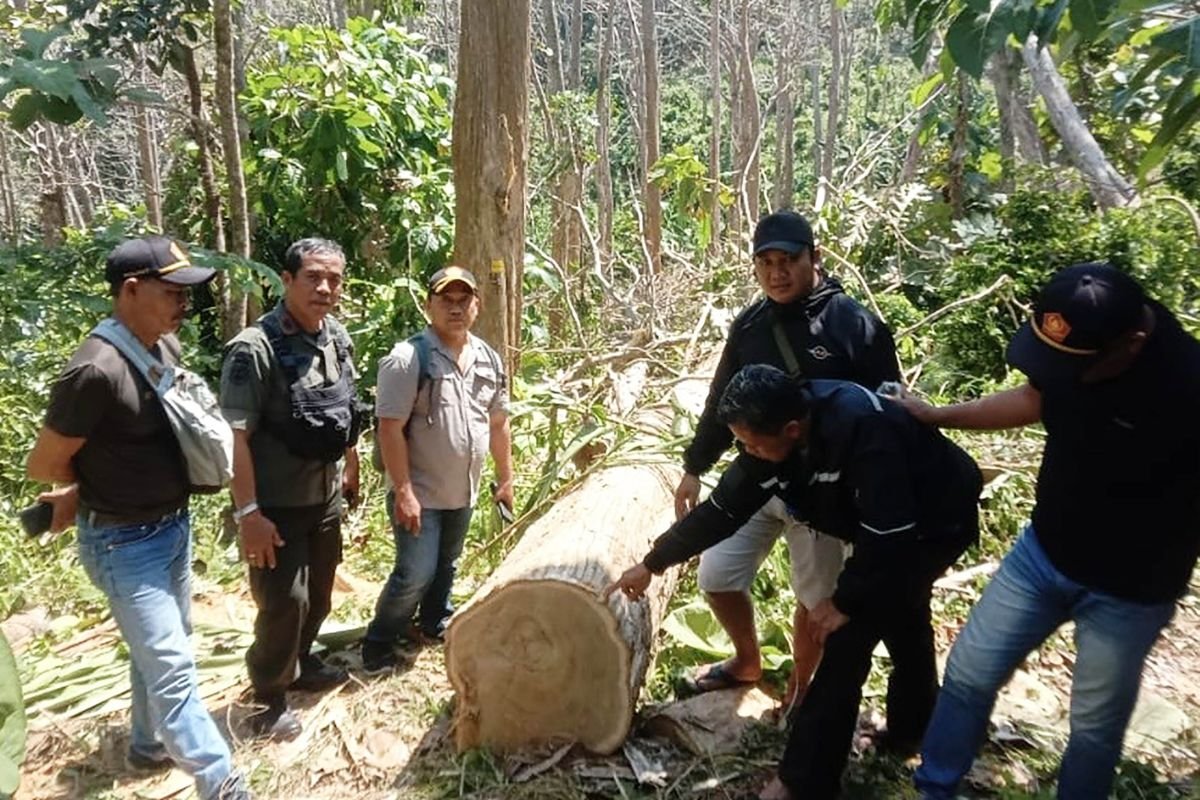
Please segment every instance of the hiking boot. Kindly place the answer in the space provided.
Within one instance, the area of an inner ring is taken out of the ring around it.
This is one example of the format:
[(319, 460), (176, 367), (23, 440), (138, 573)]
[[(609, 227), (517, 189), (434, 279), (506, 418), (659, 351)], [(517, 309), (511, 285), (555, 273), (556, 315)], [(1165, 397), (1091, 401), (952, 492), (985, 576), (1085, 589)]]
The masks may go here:
[(398, 666), (398, 660), (392, 644), (388, 642), (380, 642), (364, 639), (362, 643), (361, 657), (364, 671), (369, 674), (374, 674), (390, 670)]
[(301, 721), (288, 707), (285, 699), (281, 698), (259, 701), (267, 706), (246, 718), (252, 734), (257, 738), (266, 738), (276, 741), (289, 741), (296, 738), (302, 731)]
[(326, 663), (316, 656), (310, 654), (303, 657), (300, 662), (301, 669), (299, 677), (289, 686), (290, 690), (317, 692), (333, 688), (344, 683), (350, 678), (346, 670)]
[(125, 764), (128, 770), (135, 773), (150, 773), (169, 770), (175, 766), (175, 762), (167, 753), (164, 747), (159, 747), (149, 754), (132, 748), (126, 753)]

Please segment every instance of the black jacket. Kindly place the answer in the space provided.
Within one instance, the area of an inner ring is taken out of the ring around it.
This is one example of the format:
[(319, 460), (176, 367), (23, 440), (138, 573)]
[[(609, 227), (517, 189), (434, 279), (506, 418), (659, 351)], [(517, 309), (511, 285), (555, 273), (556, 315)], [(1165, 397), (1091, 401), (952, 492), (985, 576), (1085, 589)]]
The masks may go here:
[(807, 443), (783, 463), (768, 463), (741, 453), (725, 473), (708, 499), (657, 539), (643, 563), (654, 573), (684, 561), (735, 533), (772, 495), (779, 495), (795, 518), (855, 546), (839, 578), (833, 601), (842, 612), (854, 616), (870, 604), (885, 603), (893, 581), (907, 579), (913, 556), (922, 543), (941, 543), (954, 557), (978, 538), (977, 503), (982, 486), (980, 473), (972, 458), (933, 427), (920, 423), (895, 403), (883, 400), (861, 386), (843, 381), (816, 380), (807, 384), (812, 405)]
[(733, 322), (692, 442), (684, 452), (684, 468), (688, 473), (699, 475), (710, 469), (733, 442), (732, 433), (717, 419), (716, 406), (729, 381), (742, 367), (752, 364), (767, 364), (788, 370), (775, 339), (771, 323), (778, 318), (800, 365), (802, 377), (836, 379), (854, 381), (873, 390), (882, 382), (899, 380), (899, 369), (892, 335), (886, 325), (843, 291), (841, 284), (835, 278), (825, 277), (817, 288), (806, 298), (784, 306), (764, 298), (748, 306)]

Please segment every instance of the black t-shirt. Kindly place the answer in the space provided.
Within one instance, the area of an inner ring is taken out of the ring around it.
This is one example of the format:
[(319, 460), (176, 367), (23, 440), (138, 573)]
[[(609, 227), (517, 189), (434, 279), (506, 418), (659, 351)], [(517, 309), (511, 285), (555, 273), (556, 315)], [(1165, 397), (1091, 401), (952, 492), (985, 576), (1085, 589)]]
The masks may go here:
[(1068, 577), (1088, 587), (1136, 602), (1151, 603), (1167, 602), (1185, 594), (1200, 547), (1200, 343), (1183, 331), (1171, 313), (1155, 302), (1156, 328), (1133, 366), (1116, 378), (1098, 383), (1038, 386), (1042, 396), (1042, 420), (1047, 433), (1032, 520), (1037, 538), (1055, 566)]
[(851, 616), (886, 593), (890, 576), (905, 570), (915, 541), (938, 539), (964, 548), (977, 537), (977, 506), (982, 480), (973, 459), (937, 430), (922, 424), (896, 404), (880, 399), (860, 385), (842, 381), (816, 380), (807, 383), (812, 402), (807, 446), (779, 465), (741, 454), (724, 474), (708, 500), (661, 536), (643, 562), (655, 573), (683, 561), (735, 533), (773, 494), (782, 498), (792, 514), (822, 532), (855, 544), (855, 552), (845, 565), (833, 598), (838, 608)]
[[(63, 436), (87, 439), (73, 459), (82, 507), (132, 520), (148, 519), (185, 506), (190, 491), (183, 454), (154, 390), (112, 344), (91, 335), (79, 347), (51, 389), (45, 425)], [(179, 342), (172, 334), (162, 338), (151, 353), (168, 364), (178, 364)]]
[(716, 407), (728, 383), (742, 367), (754, 364), (768, 364), (787, 371), (788, 367), (775, 337), (774, 326), (777, 321), (799, 362), (801, 377), (808, 379), (833, 379), (857, 382), (873, 390), (883, 382), (899, 380), (900, 373), (891, 332), (884, 323), (843, 291), (841, 284), (833, 277), (825, 277), (809, 296), (783, 306), (765, 298), (748, 306), (734, 321), (712, 381), (704, 410), (697, 424), (695, 437), (684, 453), (684, 469), (697, 476), (709, 469), (733, 443), (732, 433), (717, 419)]

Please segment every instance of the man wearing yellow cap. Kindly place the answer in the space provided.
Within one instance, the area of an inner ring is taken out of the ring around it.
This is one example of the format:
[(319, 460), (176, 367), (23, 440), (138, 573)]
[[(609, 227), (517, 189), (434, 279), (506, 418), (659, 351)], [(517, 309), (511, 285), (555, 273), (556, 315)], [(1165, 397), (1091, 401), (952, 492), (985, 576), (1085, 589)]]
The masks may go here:
[[(396, 547), (396, 564), (380, 596), (362, 647), (363, 665), (369, 671), (382, 671), (396, 664), (396, 647), (418, 636), (439, 641), (451, 612), (450, 589), (476, 500), (485, 456), (490, 450), (498, 477), (493, 499), (511, 509), (513, 497), (507, 381), (499, 355), (488, 344), (469, 332), (481, 309), (475, 279), (470, 271), (453, 266), (437, 271), (430, 280), (426, 309), (430, 323), (422, 332), (395, 347), (379, 364), (376, 409), (380, 449), (389, 484), (388, 506)], [(409, 629), (416, 614), (417, 630)]]

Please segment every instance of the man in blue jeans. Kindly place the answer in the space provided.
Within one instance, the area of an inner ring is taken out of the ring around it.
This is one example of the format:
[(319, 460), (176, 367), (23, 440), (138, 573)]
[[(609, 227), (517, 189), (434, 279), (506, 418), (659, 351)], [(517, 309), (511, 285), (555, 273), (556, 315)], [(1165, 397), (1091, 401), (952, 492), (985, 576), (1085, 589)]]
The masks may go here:
[(377, 390), (378, 440), (389, 483), (389, 511), (396, 547), (396, 564), (380, 595), (362, 646), (362, 659), (366, 671), (381, 671), (397, 664), (395, 646), (411, 639), (410, 625), (416, 613), (420, 635), (438, 641), (451, 613), (450, 594), (457, 564), (477, 496), (484, 460), (490, 450), (498, 479), (494, 499), (512, 508), (511, 436), (507, 408), (507, 382), (499, 355), (481, 339), (469, 333), (481, 307), (475, 279), (469, 271), (452, 265), (432, 275), (426, 309), (431, 323), (422, 333), (396, 346), (379, 364)]
[[(188, 510), (190, 488), (184, 459), (162, 406), (151, 386), (112, 344), (96, 336), (87, 337), (53, 385), (46, 420), (26, 465), (30, 479), (64, 485), (38, 497), (54, 504), (52, 530), (62, 530), (76, 521), (80, 559), (90, 579), (105, 595), (130, 655), (131, 730), (127, 764), (137, 771), (177, 766), (194, 776), (200, 800), (236, 800), (249, 797), (241, 778), (233, 769), (228, 745), (201, 701), (189, 635), (191, 543)], [(180, 344), (174, 335), (187, 311), (190, 287), (210, 280), (214, 270), (192, 266), (181, 246), (162, 236), (124, 242), (109, 255), (105, 272), (113, 299), (113, 318), (126, 327), (153, 355), (173, 365), (180, 361)]]
[(998, 429), (1042, 422), (1047, 435), (1031, 522), (990, 583), (951, 650), (935, 711), (925, 737), (915, 783), (925, 799), (952, 798), (982, 743), (997, 693), (1028, 654), (1066, 621), (1074, 621), (1076, 652), (1070, 711), (1070, 735), (1059, 773), (1058, 797), (1067, 800), (1100, 800), (1109, 794), (1124, 735), (1137, 698), (1144, 660), (1187, 588), (1200, 545), (1200, 343), (1186, 333), (1166, 307), (1148, 298), (1133, 279), (1108, 264), (1088, 263), (1060, 270), (1039, 293), (1033, 317), (1009, 344), (1007, 360), (1029, 378), (1025, 385), (970, 402), (936, 408), (910, 397), (900, 400), (915, 417), (943, 427)]

